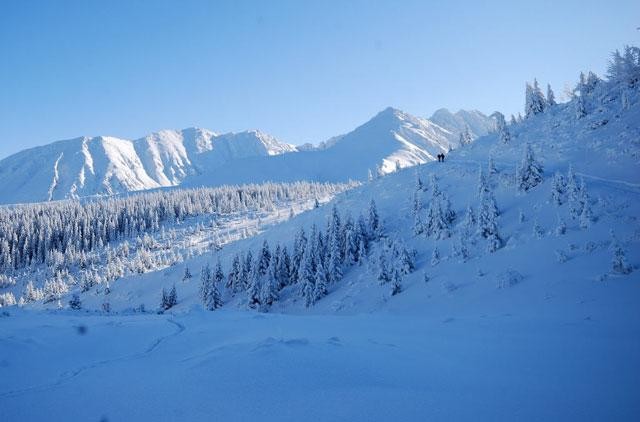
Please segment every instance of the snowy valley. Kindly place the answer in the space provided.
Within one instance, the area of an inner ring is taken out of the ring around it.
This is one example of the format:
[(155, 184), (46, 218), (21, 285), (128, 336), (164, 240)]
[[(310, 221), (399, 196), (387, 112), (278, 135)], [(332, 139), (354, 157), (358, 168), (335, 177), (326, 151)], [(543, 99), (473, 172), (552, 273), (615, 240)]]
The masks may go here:
[[(640, 412), (640, 50), (630, 47), (612, 58), (608, 76), (581, 75), (569, 101), (556, 104), (551, 88), (544, 95), (536, 82), (527, 85), (524, 117), (507, 119), (501, 114), (438, 111), (428, 120), (389, 107), (355, 130), (320, 147), (299, 150), (258, 132), (220, 136), (204, 130), (159, 133), (135, 142), (105, 138), (82, 138), (27, 151), (0, 161), (0, 203), (44, 201), (119, 193), (123, 195), (0, 207), (0, 405), (7, 420), (131, 420), (300, 420), (313, 414), (313, 420), (637, 420)], [(127, 192), (172, 187), (145, 193)], [(24, 160), (43, 170), (24, 167)]]

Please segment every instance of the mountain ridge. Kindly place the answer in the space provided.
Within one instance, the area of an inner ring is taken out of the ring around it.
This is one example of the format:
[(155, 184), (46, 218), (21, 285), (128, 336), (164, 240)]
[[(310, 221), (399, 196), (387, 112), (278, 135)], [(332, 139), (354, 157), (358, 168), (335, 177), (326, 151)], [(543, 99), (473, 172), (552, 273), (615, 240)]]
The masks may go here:
[[(121, 193), (179, 186), (207, 186), (265, 181), (292, 181), (296, 180), (329, 181), (365, 180), (368, 172), (384, 174), (395, 171), (397, 166), (406, 167), (432, 161), (436, 154), (458, 146), (457, 126), (446, 128), (427, 119), (414, 116), (396, 108), (388, 107), (351, 132), (333, 137), (317, 145), (293, 146), (257, 129), (238, 132), (220, 133), (198, 127), (179, 129), (163, 129), (133, 140), (110, 136), (83, 136), (27, 149), (0, 160), (0, 200), (1, 204), (46, 201)], [(488, 125), (490, 118), (483, 115)]]

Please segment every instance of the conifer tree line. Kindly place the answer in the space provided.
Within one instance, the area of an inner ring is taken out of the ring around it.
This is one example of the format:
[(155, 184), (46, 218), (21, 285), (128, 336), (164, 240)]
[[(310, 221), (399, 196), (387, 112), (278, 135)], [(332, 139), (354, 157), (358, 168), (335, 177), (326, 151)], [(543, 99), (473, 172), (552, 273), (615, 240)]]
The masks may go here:
[[(622, 52), (616, 50), (612, 55), (608, 65), (606, 81), (602, 79), (592, 72), (581, 73), (577, 85), (569, 94), (569, 99), (575, 100), (573, 106), (576, 119), (580, 119), (597, 109), (599, 105), (615, 101), (620, 101), (623, 109), (627, 109), (629, 105), (629, 90), (638, 90), (640, 86), (640, 48), (633, 46), (625, 46)], [(541, 113), (557, 105), (554, 92), (548, 84), (546, 98), (535, 78), (533, 84), (526, 83), (525, 96), (525, 117), (528, 118)], [(516, 122), (514, 117), (511, 122)]]
[(249, 250), (236, 254), (225, 276), (219, 261), (213, 273), (208, 265), (202, 268), (200, 280), (200, 295), (204, 308), (214, 310), (222, 306), (221, 290), (226, 291), (230, 296), (245, 295), (247, 307), (265, 311), (280, 299), (281, 290), (292, 286), (306, 307), (310, 307), (327, 295), (331, 286), (339, 283), (347, 269), (354, 265), (360, 265), (372, 259), (370, 255), (375, 243), (385, 242), (380, 248), (385, 275), (378, 279), (383, 283), (392, 283), (391, 294), (400, 293), (402, 276), (414, 270), (415, 251), (409, 251), (399, 242), (386, 239), (374, 200), (371, 200), (367, 214), (360, 214), (355, 220), (349, 213), (341, 215), (335, 205), (324, 229), (313, 224), (309, 229), (299, 228), (291, 246), (282, 244), (270, 245), (265, 239), (259, 251), (253, 252)]
[(0, 207), (0, 273), (39, 264), (50, 264), (64, 254), (66, 260), (73, 262), (81, 254), (102, 248), (111, 242), (141, 236), (146, 233), (160, 230), (163, 224), (183, 221), (188, 218), (203, 215), (220, 215), (253, 211), (270, 211), (277, 204), (295, 200), (304, 200), (333, 195), (354, 186), (354, 183), (339, 184), (296, 182), (292, 183), (272, 183), (192, 189), (168, 190), (136, 194), (124, 197), (83, 201), (71, 200), (48, 203)]

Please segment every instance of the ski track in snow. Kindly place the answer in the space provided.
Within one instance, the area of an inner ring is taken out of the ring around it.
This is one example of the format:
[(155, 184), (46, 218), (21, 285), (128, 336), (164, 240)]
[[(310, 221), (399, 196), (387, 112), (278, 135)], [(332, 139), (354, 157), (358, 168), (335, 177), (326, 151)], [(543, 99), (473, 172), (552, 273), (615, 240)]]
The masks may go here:
[(184, 325), (172, 319), (167, 319), (166, 322), (173, 325), (177, 328), (174, 332), (157, 338), (143, 351), (129, 355), (122, 356), (110, 359), (107, 359), (87, 364), (73, 370), (63, 372), (55, 382), (48, 383), (10, 391), (4, 393), (0, 393), (0, 398), (5, 398), (14, 397), (26, 393), (47, 391), (58, 387), (72, 380), (83, 373), (90, 370), (108, 365), (113, 363), (129, 361), (146, 357), (152, 353), (163, 343), (169, 339), (177, 336), (183, 333), (187, 329)]

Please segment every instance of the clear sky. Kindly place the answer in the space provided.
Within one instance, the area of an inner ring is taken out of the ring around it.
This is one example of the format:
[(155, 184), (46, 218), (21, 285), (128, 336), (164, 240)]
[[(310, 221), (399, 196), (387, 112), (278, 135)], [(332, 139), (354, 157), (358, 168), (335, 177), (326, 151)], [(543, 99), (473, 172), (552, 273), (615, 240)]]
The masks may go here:
[(523, 106), (524, 81), (537, 77), (542, 84), (551, 83), (559, 97), (565, 84), (576, 80), (580, 70), (604, 71), (609, 51), (627, 44), (640, 44), (640, 1), (400, 1), (277, 1), (49, 0), (0, 0), (0, 158), (24, 148), (83, 135), (110, 135), (134, 139), (159, 129), (198, 126), (221, 132), (258, 128), (290, 143), (316, 142), (349, 131), (389, 105), (426, 117), (439, 108), (474, 108), (484, 111), (518, 112)]

